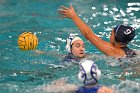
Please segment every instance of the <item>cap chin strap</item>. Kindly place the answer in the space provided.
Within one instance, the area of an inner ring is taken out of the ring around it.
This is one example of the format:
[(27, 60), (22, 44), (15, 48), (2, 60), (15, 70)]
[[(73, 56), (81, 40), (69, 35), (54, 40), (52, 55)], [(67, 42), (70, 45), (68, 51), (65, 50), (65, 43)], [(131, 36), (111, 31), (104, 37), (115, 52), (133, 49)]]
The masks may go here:
[(127, 46), (127, 43), (120, 42), (116, 42), (115, 39), (113, 45), (116, 46), (121, 43), (120, 47), (124, 47)]
[(69, 37), (66, 42), (67, 46), (66, 44), (66, 49), (69, 53), (73, 52), (71, 51), (72, 45), (73, 44), (71, 44), (73, 39), (76, 37)]
[(76, 37), (71, 37), (69, 38), (70, 40), (70, 53), (72, 53), (72, 44), (71, 44), (73, 39)]
[(121, 43), (123, 44), (119, 47), (123, 48), (128, 46), (127, 45), (126, 43)]

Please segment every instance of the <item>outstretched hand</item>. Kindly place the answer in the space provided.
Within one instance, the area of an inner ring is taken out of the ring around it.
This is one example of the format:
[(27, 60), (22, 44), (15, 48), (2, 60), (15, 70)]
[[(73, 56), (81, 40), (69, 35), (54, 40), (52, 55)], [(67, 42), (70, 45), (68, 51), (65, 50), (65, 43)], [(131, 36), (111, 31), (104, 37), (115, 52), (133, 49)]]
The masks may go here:
[(61, 17), (59, 18), (68, 18), (73, 19), (74, 17), (75, 15), (76, 17), (76, 13), (72, 5), (71, 4), (69, 8), (64, 6), (61, 6), (59, 10), (58, 8), (60, 15), (61, 13)]

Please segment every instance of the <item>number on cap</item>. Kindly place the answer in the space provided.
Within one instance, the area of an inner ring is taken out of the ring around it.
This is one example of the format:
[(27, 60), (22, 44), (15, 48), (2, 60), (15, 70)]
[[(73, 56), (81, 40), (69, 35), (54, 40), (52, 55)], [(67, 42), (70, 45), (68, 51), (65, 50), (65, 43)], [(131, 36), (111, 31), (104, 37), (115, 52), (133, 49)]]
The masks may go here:
[(124, 30), (124, 34), (129, 35), (131, 32), (130, 28), (129, 30), (128, 28), (125, 32)]

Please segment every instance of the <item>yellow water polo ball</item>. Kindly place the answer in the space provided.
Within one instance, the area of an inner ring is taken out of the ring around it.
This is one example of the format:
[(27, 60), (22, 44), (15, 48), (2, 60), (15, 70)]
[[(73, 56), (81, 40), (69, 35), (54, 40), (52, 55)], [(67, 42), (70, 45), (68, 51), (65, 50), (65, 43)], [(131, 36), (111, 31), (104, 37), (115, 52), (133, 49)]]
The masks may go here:
[(20, 49), (25, 50), (35, 50), (38, 44), (38, 38), (33, 34), (31, 33), (33, 32), (25, 32), (21, 34), (18, 38), (18, 45)]

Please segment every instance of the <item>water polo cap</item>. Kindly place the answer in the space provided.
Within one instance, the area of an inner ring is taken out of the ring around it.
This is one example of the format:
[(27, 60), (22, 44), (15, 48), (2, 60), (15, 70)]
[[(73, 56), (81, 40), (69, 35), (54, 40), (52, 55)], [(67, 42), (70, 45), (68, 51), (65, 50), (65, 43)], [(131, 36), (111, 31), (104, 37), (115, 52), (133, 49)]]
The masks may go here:
[(133, 39), (135, 36), (135, 29), (132, 27), (123, 25), (119, 25), (114, 28), (115, 38), (116, 43), (117, 42), (121, 42), (127, 44), (132, 40), (133, 40)]
[(91, 60), (84, 59), (86, 60), (82, 60), (80, 63), (80, 70), (78, 75), (78, 79), (84, 83), (84, 85), (91, 85), (92, 84), (93, 85), (99, 82), (97, 81), (99, 80), (101, 76), (101, 72), (98, 68), (96, 64)]
[(71, 53), (72, 44), (77, 40), (82, 40), (80, 37), (76, 36), (78, 34), (69, 34), (71, 35), (67, 38), (66, 43), (66, 51), (67, 49), (68, 53)]

